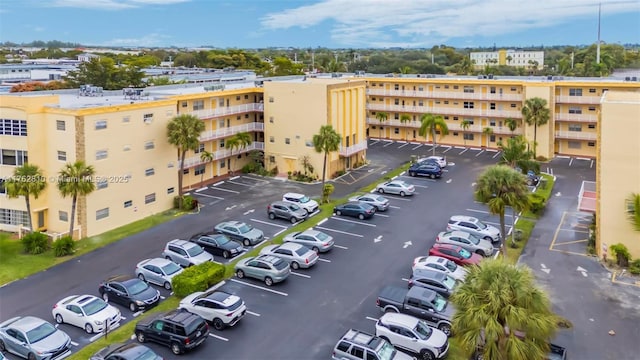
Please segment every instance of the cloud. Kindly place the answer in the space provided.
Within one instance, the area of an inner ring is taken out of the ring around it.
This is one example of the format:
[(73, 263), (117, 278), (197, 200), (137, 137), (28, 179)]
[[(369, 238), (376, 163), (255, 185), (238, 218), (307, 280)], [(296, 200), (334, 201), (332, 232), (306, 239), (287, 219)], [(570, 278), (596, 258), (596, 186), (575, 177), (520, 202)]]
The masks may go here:
[[(452, 0), (321, 0), (316, 3), (267, 14), (261, 20), (262, 28), (269, 30), (282, 30), (294, 28), (308, 28), (327, 23), (331, 25), (330, 35), (333, 41), (348, 46), (395, 47), (423, 47), (443, 43), (452, 38), (493, 36), (529, 30), (539, 29), (561, 24), (577, 18), (596, 21), (598, 0)], [(640, 12), (640, 6), (636, 0), (602, 0), (602, 15), (628, 12)]]
[(54, 7), (65, 7), (91, 9), (114, 10), (119, 10), (135, 8), (146, 6), (155, 5), (159, 6), (164, 5), (169, 5), (187, 2), (192, 0), (54, 0), (50, 5)]

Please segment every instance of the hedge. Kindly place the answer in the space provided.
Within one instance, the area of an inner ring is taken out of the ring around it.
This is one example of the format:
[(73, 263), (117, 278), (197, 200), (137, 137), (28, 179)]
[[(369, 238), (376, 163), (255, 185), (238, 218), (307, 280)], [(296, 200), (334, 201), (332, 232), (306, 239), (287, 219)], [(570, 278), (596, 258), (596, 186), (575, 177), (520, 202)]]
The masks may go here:
[(225, 269), (224, 265), (212, 262), (207, 262), (186, 268), (183, 272), (172, 278), (172, 286), (175, 294), (179, 297), (184, 297), (195, 292), (205, 291), (205, 290), (221, 281), (224, 277)]

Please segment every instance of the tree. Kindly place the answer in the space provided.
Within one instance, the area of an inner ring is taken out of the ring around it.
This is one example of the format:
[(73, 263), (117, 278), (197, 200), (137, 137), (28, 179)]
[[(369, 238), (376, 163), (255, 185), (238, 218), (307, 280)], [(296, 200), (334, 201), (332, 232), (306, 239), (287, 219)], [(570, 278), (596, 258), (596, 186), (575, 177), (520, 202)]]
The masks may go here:
[(475, 191), (474, 196), (476, 200), (487, 205), (490, 213), (499, 215), (500, 221), (501, 239), (503, 239), (502, 250), (506, 258), (506, 245), (505, 241), (506, 237), (505, 213), (506, 207), (512, 207), (514, 210), (519, 211), (526, 209), (530, 206), (529, 197), (529, 191), (527, 187), (526, 178), (521, 174), (512, 168), (502, 165), (495, 165), (487, 169), (480, 175), (476, 181)]
[[(411, 121), (411, 116), (407, 114), (402, 114), (401, 116), (400, 114), (400, 119), (401, 124), (406, 124), (406, 123)], [(408, 140), (408, 129), (405, 128), (405, 141)]]
[(449, 133), (447, 124), (441, 115), (434, 116), (433, 114), (428, 113), (421, 116), (421, 125), (419, 131), (419, 136), (424, 136), (428, 142), (428, 134), (432, 135), (433, 148), (432, 148), (434, 157), (435, 155), (435, 150), (437, 146), (436, 139), (436, 132), (439, 132), (441, 137), (447, 135)]
[(24, 195), (26, 205), (29, 230), (33, 231), (33, 225), (30, 199), (32, 195), (36, 199), (40, 196), (47, 186), (47, 182), (41, 169), (37, 165), (25, 164), (14, 169), (13, 177), (9, 178), (5, 182), (6, 193), (8, 198), (17, 198)]
[(109, 90), (121, 89), (130, 86), (142, 86), (144, 74), (139, 68), (130, 65), (116, 66), (115, 61), (107, 57), (102, 57), (98, 58), (94, 58), (87, 62), (83, 62), (79, 65), (77, 70), (73, 70), (68, 72), (64, 79), (66, 81), (74, 87), (78, 87), (81, 85), (89, 84)]
[(559, 317), (552, 312), (551, 303), (546, 293), (536, 285), (535, 277), (527, 267), (509, 264), (503, 259), (488, 259), (469, 269), (465, 280), (452, 295), (450, 299), (456, 310), (452, 319), (452, 329), (467, 359), (479, 348), (483, 359), (490, 360), (505, 360), (509, 359), (532, 360), (544, 359), (549, 351), (549, 341), (554, 335), (558, 327)]
[(487, 140), (486, 143), (488, 148), (489, 144), (490, 136), (493, 135), (493, 129), (490, 127), (484, 127), (482, 131), (485, 136)]
[(550, 111), (547, 107), (547, 103), (546, 100), (538, 97), (534, 97), (526, 100), (524, 105), (521, 111), (522, 113), (524, 122), (529, 125), (534, 127), (534, 137), (533, 152), (534, 158), (537, 158), (537, 127), (545, 124), (549, 121), (550, 117)]
[(320, 129), (319, 133), (314, 135), (312, 139), (315, 150), (318, 153), (324, 153), (322, 176), (322, 188), (324, 192), (325, 186), (327, 160), (328, 154), (338, 150), (341, 142), (341, 135), (335, 131), (331, 125), (323, 125)]
[(200, 160), (205, 164), (205, 168), (203, 172), (201, 174), (201, 186), (203, 185), (204, 175), (206, 171), (206, 166), (207, 164), (212, 162), (214, 158), (214, 154), (208, 151), (204, 150), (203, 149), (200, 156)]
[(532, 168), (531, 162), (534, 162), (533, 157), (533, 153), (527, 149), (527, 143), (523, 136), (518, 136), (506, 139), (506, 142), (498, 141), (498, 146), (501, 151), (502, 155), (500, 163), (508, 166), (512, 168), (518, 167), (526, 170)]
[(640, 232), (640, 194), (633, 193), (628, 197), (627, 202), (628, 216), (630, 221), (633, 226), (634, 230)]
[(504, 121), (507, 127), (508, 127), (512, 134), (513, 137), (513, 135), (518, 126), (518, 121), (512, 118), (508, 118), (504, 120)]
[[(240, 151), (244, 149), (252, 143), (251, 135), (247, 132), (240, 132), (227, 139), (226, 144), (227, 148), (231, 150), (232, 157), (234, 150)], [(237, 167), (237, 156), (234, 162), (234, 168)], [(235, 170), (231, 170), (232, 173)]]
[(188, 114), (182, 114), (173, 118), (167, 125), (167, 134), (169, 143), (177, 147), (179, 160), (178, 179), (178, 196), (179, 208), (182, 208), (183, 188), (183, 180), (184, 162), (187, 151), (190, 150), (194, 151), (198, 149), (200, 143), (199, 138), (200, 134), (204, 131), (205, 127), (204, 123), (196, 116)]
[(466, 148), (466, 132), (470, 126), (471, 124), (471, 122), (470, 121), (465, 119), (461, 122), (460, 126), (463, 131), (463, 137), (464, 145)]
[(73, 233), (76, 208), (78, 197), (85, 196), (91, 193), (95, 190), (95, 184), (94, 180), (95, 170), (93, 166), (87, 164), (83, 161), (79, 160), (74, 163), (68, 163), (60, 170), (57, 183), (58, 191), (59, 189), (61, 196), (65, 198), (70, 196), (72, 199), (72, 205), (69, 224), (69, 236), (73, 237)]
[(376, 115), (376, 119), (378, 119), (380, 123), (380, 138), (382, 138), (382, 132), (383, 128), (382, 125), (388, 118), (388, 113), (384, 112), (377, 112)]

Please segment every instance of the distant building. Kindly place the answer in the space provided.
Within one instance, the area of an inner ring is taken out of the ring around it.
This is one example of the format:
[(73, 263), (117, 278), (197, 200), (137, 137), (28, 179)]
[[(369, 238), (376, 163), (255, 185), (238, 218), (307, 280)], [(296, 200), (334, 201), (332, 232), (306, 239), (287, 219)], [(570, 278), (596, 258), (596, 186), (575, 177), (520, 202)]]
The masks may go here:
[(93, 59), (99, 59), (99, 56), (91, 53), (82, 53), (84, 54), (79, 54), (77, 57), (80, 62), (88, 62), (92, 60)]
[(486, 65), (500, 65), (518, 67), (530, 67), (534, 65), (539, 69), (544, 68), (544, 51), (527, 51), (507, 50), (501, 49), (503, 50), (488, 52), (474, 52), (470, 53), (470, 60), (478, 67), (483, 67)]

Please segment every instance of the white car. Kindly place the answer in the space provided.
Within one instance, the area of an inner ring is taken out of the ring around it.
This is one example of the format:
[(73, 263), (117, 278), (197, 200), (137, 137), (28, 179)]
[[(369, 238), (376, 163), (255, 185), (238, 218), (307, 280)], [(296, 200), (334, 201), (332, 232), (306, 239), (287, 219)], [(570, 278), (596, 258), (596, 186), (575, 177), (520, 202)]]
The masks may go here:
[(437, 164), (443, 169), (447, 166), (447, 162), (446, 157), (438, 156), (431, 156), (423, 158), (422, 158), (417, 161), (418, 163), (423, 162), (433, 162)]
[(443, 332), (429, 326), (424, 321), (409, 315), (397, 313), (385, 313), (376, 323), (376, 336), (384, 339), (388, 341), (396, 348), (404, 350), (412, 353), (418, 355), (420, 359), (427, 360), (443, 359), (448, 352), (449, 344), (447, 335)]
[(475, 217), (459, 215), (453, 215), (449, 220), (447, 226), (447, 231), (456, 230), (464, 231), (472, 234), (479, 238), (494, 242), (492, 243), (499, 242), (501, 238), (500, 232), (496, 227), (484, 223)]
[(88, 333), (99, 333), (104, 331), (107, 326), (110, 331), (118, 326), (122, 317), (120, 311), (96, 296), (88, 295), (74, 295), (65, 298), (54, 305), (52, 312), (53, 317), (58, 324), (66, 323), (72, 325), (82, 328)]
[(227, 327), (234, 326), (246, 313), (247, 308), (244, 302), (240, 297), (213, 288), (203, 292), (196, 292), (182, 299), (179, 304), (179, 308), (197, 314), (212, 324), (215, 329), (220, 331)]
[(282, 201), (295, 204), (307, 211), (308, 215), (318, 210), (319, 206), (318, 202), (312, 199), (305, 195), (297, 193), (287, 193), (283, 195)]
[(464, 281), (467, 274), (467, 270), (461, 266), (457, 265), (452, 261), (442, 257), (434, 256), (421, 256), (414, 259), (412, 267), (412, 271), (415, 271), (417, 269), (425, 269), (438, 271), (446, 274), (458, 281)]

